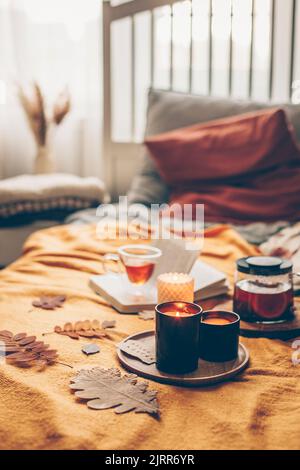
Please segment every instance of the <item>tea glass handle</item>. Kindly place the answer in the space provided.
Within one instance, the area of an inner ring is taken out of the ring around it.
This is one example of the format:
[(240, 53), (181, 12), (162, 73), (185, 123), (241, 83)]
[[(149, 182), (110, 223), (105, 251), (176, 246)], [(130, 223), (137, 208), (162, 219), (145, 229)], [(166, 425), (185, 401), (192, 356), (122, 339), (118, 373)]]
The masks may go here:
[(117, 272), (109, 267), (106, 262), (106, 261), (110, 262), (111, 261), (117, 262), (119, 263), (121, 261), (119, 255), (110, 253), (105, 255), (104, 255), (102, 264), (104, 273), (109, 274), (107, 273), (113, 274), (117, 274)]

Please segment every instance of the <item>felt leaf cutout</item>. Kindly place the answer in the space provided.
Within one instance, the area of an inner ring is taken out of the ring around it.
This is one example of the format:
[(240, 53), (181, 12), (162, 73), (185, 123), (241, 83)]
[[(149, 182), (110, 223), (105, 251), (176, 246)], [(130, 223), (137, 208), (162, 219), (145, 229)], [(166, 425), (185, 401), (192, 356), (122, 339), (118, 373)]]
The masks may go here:
[(98, 345), (94, 344), (88, 344), (82, 348), (82, 352), (87, 355), (91, 355), (96, 354), (100, 352), (100, 347)]
[(139, 318), (145, 321), (152, 320), (155, 318), (155, 312), (153, 311), (143, 311), (138, 313)]
[(38, 300), (32, 301), (32, 305), (37, 308), (41, 308), (45, 310), (54, 310), (63, 306), (64, 301), (65, 303), (66, 297), (64, 296), (54, 296), (56, 297), (43, 296)]
[(153, 390), (148, 390), (148, 383), (144, 382), (137, 382), (137, 375), (131, 374), (121, 376), (120, 369), (105, 369), (97, 367), (92, 369), (82, 369), (71, 381), (70, 389), (75, 390), (76, 397), (87, 401), (87, 406), (92, 409), (97, 410), (103, 410), (113, 408), (116, 414), (125, 413), (131, 411), (138, 413), (146, 413), (158, 417), (159, 415), (159, 407), (156, 396), (157, 392)]
[[(106, 332), (102, 328), (101, 330), (100, 324), (98, 320), (86, 320), (84, 321), (79, 321), (73, 324), (70, 322), (65, 323), (64, 327), (56, 326), (55, 325), (54, 332), (58, 334), (67, 336), (72, 339), (77, 340), (81, 337), (102, 339), (108, 336)], [(51, 333), (43, 333), (46, 335)]]
[(131, 340), (127, 340), (119, 344), (119, 349), (123, 352), (129, 355), (138, 359), (142, 362), (149, 365), (156, 363), (156, 360), (154, 352), (142, 345), (140, 341)]
[(25, 333), (22, 333), (15, 335), (4, 330), (5, 331), (0, 331), (0, 340), (3, 344), (0, 343), (0, 353), (5, 354), (7, 362), (20, 366), (30, 366), (34, 365), (45, 366), (57, 362), (58, 354), (56, 350), (50, 350), (48, 345), (41, 341), (36, 341), (36, 336), (29, 336)]
[(110, 321), (106, 320), (107, 321), (103, 321), (101, 327), (102, 325), (103, 330), (104, 329), (114, 328), (116, 325), (116, 321), (114, 320)]

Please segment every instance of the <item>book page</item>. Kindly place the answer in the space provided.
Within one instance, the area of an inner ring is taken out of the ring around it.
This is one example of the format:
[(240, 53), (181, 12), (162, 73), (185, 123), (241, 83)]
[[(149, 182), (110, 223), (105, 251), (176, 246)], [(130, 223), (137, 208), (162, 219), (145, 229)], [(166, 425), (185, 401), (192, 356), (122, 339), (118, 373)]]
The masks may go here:
[(180, 240), (172, 239), (170, 240), (159, 240), (154, 244), (157, 248), (161, 249), (162, 255), (157, 264), (154, 273), (152, 281), (155, 283), (157, 278), (160, 274), (169, 272), (176, 273), (190, 273), (192, 268), (199, 256), (200, 252), (196, 250), (186, 250), (186, 241), (181, 239)]

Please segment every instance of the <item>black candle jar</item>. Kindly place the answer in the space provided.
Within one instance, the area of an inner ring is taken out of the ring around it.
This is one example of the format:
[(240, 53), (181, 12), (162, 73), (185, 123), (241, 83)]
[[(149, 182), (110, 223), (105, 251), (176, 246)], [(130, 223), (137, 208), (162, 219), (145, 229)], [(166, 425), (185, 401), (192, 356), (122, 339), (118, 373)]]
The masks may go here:
[(183, 374), (190, 373), (198, 368), (199, 350), (199, 342), (200, 320), (202, 308), (195, 304), (182, 302), (168, 302), (156, 306), (156, 364), (158, 369), (163, 372), (174, 374)]
[(235, 360), (238, 356), (239, 339), (240, 327), (240, 319), (239, 315), (233, 312), (219, 311), (208, 311), (201, 314), (199, 343), (199, 355), (201, 359), (211, 362), (225, 362)]

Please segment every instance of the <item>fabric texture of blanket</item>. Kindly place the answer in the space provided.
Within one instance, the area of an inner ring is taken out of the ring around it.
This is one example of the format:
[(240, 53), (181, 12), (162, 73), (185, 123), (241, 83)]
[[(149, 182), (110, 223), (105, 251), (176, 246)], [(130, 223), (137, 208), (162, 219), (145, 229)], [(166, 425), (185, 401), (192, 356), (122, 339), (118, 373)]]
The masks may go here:
[(0, 181), (0, 226), (6, 226), (19, 225), (32, 222), (39, 218), (39, 220), (57, 220), (62, 221), (68, 215), (78, 210), (92, 207), (96, 207), (104, 200), (105, 194), (104, 182), (94, 177), (81, 178), (70, 174), (58, 174), (44, 175), (40, 175), (23, 175), (7, 179)]
[[(230, 382), (207, 388), (187, 389), (150, 382), (150, 388), (158, 390), (158, 398), (161, 409), (161, 419), (157, 420), (145, 414), (116, 415), (113, 410), (99, 411), (89, 410), (84, 403), (79, 403), (69, 389), (69, 383), (76, 371), (89, 366), (120, 367), (116, 355), (116, 344), (130, 334), (154, 328), (153, 321), (145, 322), (134, 315), (120, 315), (88, 288), (89, 276), (103, 271), (103, 254), (115, 251), (122, 242), (97, 239), (95, 225), (82, 226), (69, 226), (57, 227), (35, 233), (26, 243), (23, 256), (8, 268), (0, 272), (0, 329), (7, 329), (17, 333), (25, 331), (43, 340), (42, 333), (52, 331), (54, 326), (85, 319), (116, 320), (116, 328), (110, 331), (110, 337), (97, 342), (101, 347), (101, 353), (95, 356), (85, 357), (80, 348), (90, 340), (73, 341), (67, 337), (54, 334), (47, 336), (47, 343), (59, 351), (60, 360), (73, 366), (73, 370), (58, 364), (41, 371), (34, 368), (25, 369), (2, 363), (0, 367), (0, 449), (7, 449), (262, 449), (298, 449), (300, 441), (300, 367), (292, 364), (292, 349), (290, 343), (260, 339), (241, 339), (250, 351), (251, 361), (249, 368)], [(232, 282), (236, 258), (256, 254), (258, 250), (249, 245), (227, 226), (217, 226), (206, 231), (202, 260), (224, 271)], [(64, 294), (67, 298), (63, 307), (54, 311), (45, 311), (31, 307), (32, 301), (42, 295), (57, 295)], [(207, 309), (216, 304), (211, 301), (204, 304)]]

